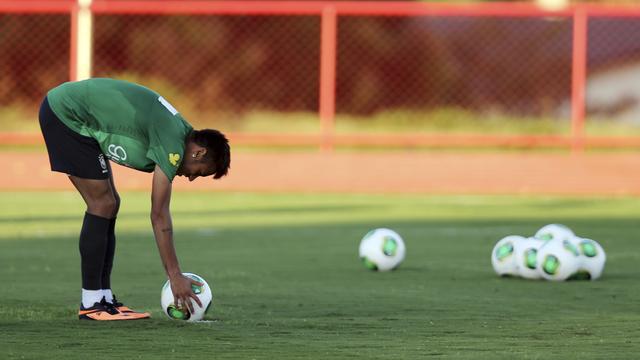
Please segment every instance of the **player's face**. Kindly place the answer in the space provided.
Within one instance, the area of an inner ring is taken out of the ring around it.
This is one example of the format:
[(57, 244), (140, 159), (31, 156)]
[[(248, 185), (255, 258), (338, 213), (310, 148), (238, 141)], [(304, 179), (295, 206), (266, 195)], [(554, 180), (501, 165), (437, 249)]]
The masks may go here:
[(209, 162), (205, 162), (194, 160), (186, 160), (181, 167), (175, 175), (188, 177), (189, 181), (192, 181), (198, 177), (205, 176), (211, 176), (215, 173), (215, 168)]
[(205, 176), (212, 176), (215, 172), (215, 165), (210, 161), (206, 160), (207, 149), (191, 142), (187, 144), (185, 151), (185, 158), (176, 173), (177, 176), (183, 176), (188, 177), (189, 181), (192, 181), (198, 177)]
[(184, 153), (185, 158), (176, 172), (176, 176), (184, 176), (188, 178), (192, 181), (201, 176), (212, 176), (216, 170), (215, 166), (211, 160), (207, 160), (207, 149), (193, 142), (187, 142)]

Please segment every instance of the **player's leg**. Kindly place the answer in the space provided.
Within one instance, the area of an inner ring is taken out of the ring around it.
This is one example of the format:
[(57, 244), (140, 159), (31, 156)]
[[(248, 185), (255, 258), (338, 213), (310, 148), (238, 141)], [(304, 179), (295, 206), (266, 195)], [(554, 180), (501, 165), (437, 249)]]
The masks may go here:
[[(97, 179), (86, 179), (74, 176), (68, 176), (71, 181), (83, 198), (87, 206), (80, 234), (79, 247), (81, 258), (82, 290), (82, 308), (87, 309), (94, 308), (96, 303), (100, 304), (103, 299), (103, 292), (102, 277), (108, 242), (108, 236), (111, 219), (116, 209), (116, 202), (108, 179), (103, 180)], [(117, 313), (112, 311), (113, 315)]]
[(116, 244), (115, 227), (117, 216), (120, 206), (120, 197), (116, 189), (112, 174), (110, 173), (109, 180), (113, 195), (116, 201), (116, 206), (114, 215), (110, 220), (109, 228), (107, 238), (107, 245), (101, 281), (106, 302), (112, 302), (113, 296), (111, 289), (111, 275), (115, 253)]
[(106, 161), (96, 140), (92, 138), (80, 135), (65, 125), (56, 115), (49, 106), (47, 97), (42, 102), (39, 115), (40, 125), (47, 149), (51, 166), (51, 170), (67, 174), (74, 184), (87, 204), (87, 211), (84, 218), (80, 238), (80, 248), (82, 268), (83, 298), (78, 317), (82, 319), (105, 320), (130, 320), (131, 318), (100, 304), (102, 297), (102, 290), (101, 280), (107, 241), (108, 226), (115, 210), (115, 201), (111, 193), (111, 188), (108, 180), (109, 172)]
[(110, 175), (108, 179), (111, 187), (112, 193), (116, 203), (112, 218), (110, 220), (109, 228), (107, 236), (107, 243), (101, 280), (102, 288), (102, 292), (104, 296), (104, 300), (106, 304), (114, 307), (121, 313), (127, 314), (141, 318), (146, 318), (150, 317), (150, 314), (146, 312), (137, 312), (126, 306), (121, 302), (118, 301), (112, 291), (111, 284), (111, 272), (113, 268), (113, 264), (115, 253), (116, 244), (115, 227), (117, 216), (120, 206), (120, 197), (116, 189), (110, 166), (108, 164), (109, 173)]
[[(86, 179), (68, 176), (86, 203), (87, 209), (80, 238), (80, 246), (83, 283), (83, 306), (87, 308), (87, 304), (96, 301), (114, 313), (125, 315), (132, 319), (139, 319), (151, 317), (149, 313), (135, 312), (122, 304), (116, 302), (111, 290), (110, 277), (115, 249), (115, 219), (119, 210), (120, 200), (111, 176), (107, 179), (103, 180)], [(106, 279), (107, 283), (102, 282)], [(106, 291), (109, 295), (105, 296)]]

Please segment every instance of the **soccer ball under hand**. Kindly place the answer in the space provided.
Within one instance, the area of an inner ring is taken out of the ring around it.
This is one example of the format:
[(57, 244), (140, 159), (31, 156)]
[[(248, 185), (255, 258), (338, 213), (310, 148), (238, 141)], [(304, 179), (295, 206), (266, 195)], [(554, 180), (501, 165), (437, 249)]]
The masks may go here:
[(192, 285), (192, 290), (197, 296), (203, 305), (201, 308), (195, 301), (191, 300), (194, 309), (193, 313), (187, 308), (175, 306), (174, 298), (169, 280), (166, 281), (161, 292), (161, 304), (163, 312), (171, 319), (191, 321), (192, 322), (202, 320), (209, 309), (212, 302), (212, 293), (208, 284), (202, 277), (192, 273), (183, 273), (183, 275), (204, 284), (201, 286)]
[(359, 255), (366, 267), (372, 270), (383, 271), (388, 271), (397, 268), (405, 258), (406, 248), (403, 240), (398, 233), (392, 230), (384, 228), (377, 228), (367, 233), (360, 242), (359, 251)]

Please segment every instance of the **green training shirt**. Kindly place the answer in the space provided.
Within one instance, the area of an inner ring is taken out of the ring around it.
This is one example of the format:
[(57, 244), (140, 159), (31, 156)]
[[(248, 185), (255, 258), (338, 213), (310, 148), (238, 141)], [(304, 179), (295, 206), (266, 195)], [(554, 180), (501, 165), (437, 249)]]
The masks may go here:
[(105, 155), (111, 160), (122, 165), (146, 172), (152, 172), (157, 164), (172, 182), (184, 155), (185, 139), (193, 128), (178, 112), (173, 106), (157, 93), (143, 86), (120, 80), (100, 78), (95, 78), (81, 81), (65, 83), (49, 91), (47, 97), (52, 110), (64, 124), (79, 134), (96, 139)]

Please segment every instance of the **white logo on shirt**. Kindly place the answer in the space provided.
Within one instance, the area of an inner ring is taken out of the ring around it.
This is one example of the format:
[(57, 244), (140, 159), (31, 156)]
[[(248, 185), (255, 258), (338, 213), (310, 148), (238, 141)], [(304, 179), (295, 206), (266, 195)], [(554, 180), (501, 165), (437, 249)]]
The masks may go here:
[(178, 112), (168, 101), (161, 96), (158, 99), (158, 100), (165, 108), (171, 112), (171, 114), (175, 116)]
[(127, 159), (127, 155), (126, 152), (122, 146), (117, 146), (111, 143), (108, 147), (109, 157), (117, 161), (123, 161)]

